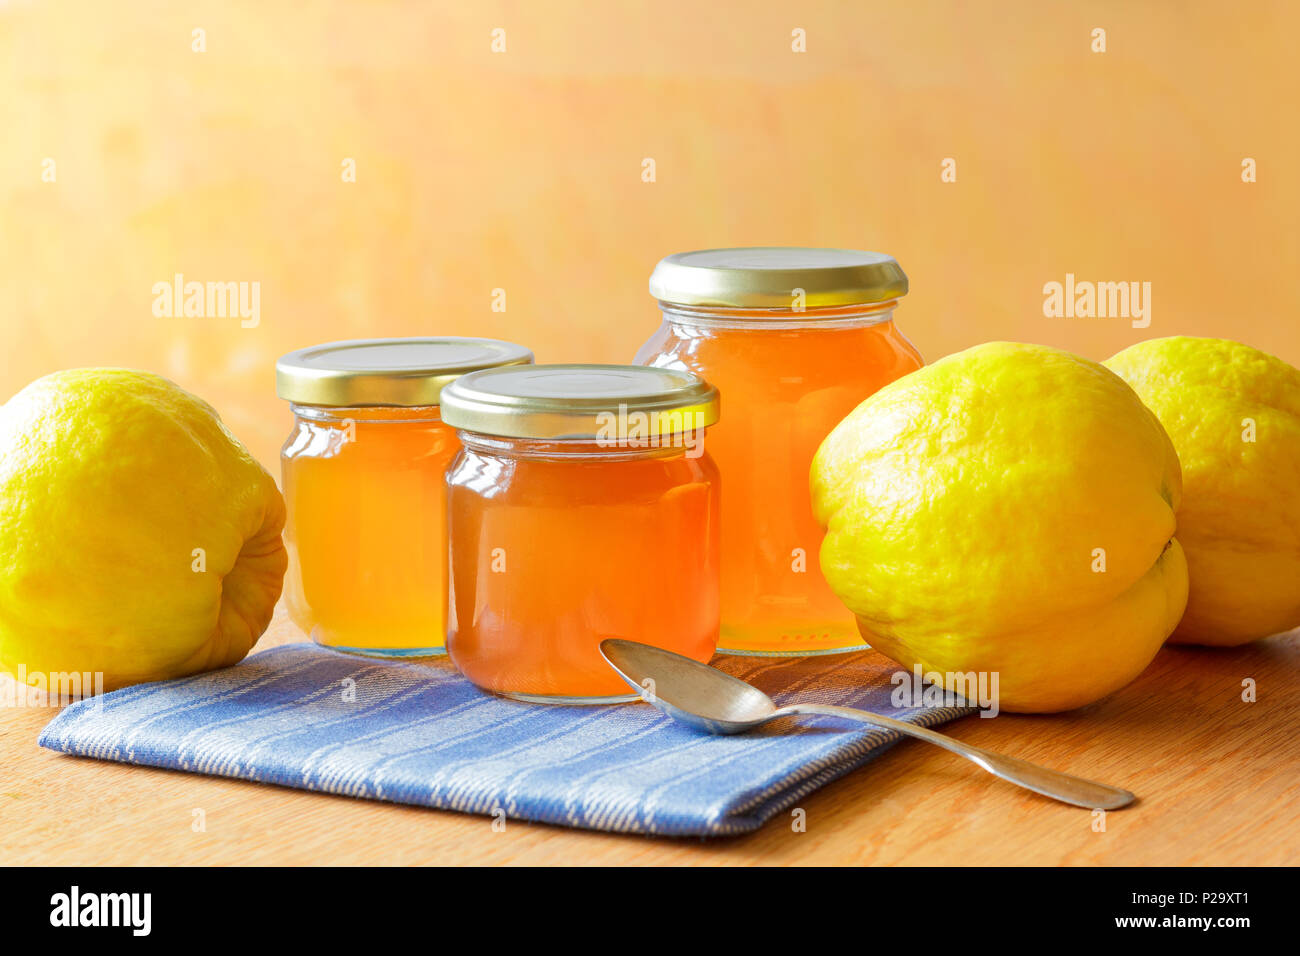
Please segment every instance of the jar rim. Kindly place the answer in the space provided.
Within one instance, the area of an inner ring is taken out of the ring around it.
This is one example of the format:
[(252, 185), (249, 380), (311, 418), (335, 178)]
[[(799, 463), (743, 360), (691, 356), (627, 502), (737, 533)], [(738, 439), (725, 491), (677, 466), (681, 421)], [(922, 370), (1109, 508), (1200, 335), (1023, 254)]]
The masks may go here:
[(335, 406), (292, 402), (289, 407), (296, 417), (310, 421), (329, 422), (355, 422), (365, 424), (425, 424), (442, 422), (440, 405), (415, 405), (409, 406), (371, 405)]
[(710, 306), (690, 306), (660, 301), (659, 307), (666, 321), (691, 326), (759, 330), (826, 330), (860, 328), (891, 321), (898, 302), (894, 299), (875, 303), (850, 306), (811, 308), (800, 311), (788, 309), (747, 309)]
[(601, 459), (642, 459), (652, 457), (672, 456), (685, 453), (687, 457), (699, 457), (703, 452), (703, 446), (696, 435), (678, 434), (662, 436), (659, 440), (625, 444), (612, 443), (590, 438), (560, 438), (542, 439), (495, 435), (458, 429), (458, 435), (465, 448), (478, 452), (501, 456), (545, 460)]

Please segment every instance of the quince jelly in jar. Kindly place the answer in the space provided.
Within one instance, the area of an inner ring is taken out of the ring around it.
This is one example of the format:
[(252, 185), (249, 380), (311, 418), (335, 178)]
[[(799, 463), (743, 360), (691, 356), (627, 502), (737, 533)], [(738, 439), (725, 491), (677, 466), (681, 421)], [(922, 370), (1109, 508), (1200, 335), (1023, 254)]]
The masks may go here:
[(640, 365), (692, 371), (717, 386), (727, 406), (727, 417), (710, 433), (710, 449), (722, 473), (722, 563), (720, 652), (773, 655), (823, 653), (864, 648), (854, 617), (830, 590), (818, 566), (822, 532), (812, 514), (809, 487), (810, 464), (822, 440), (849, 412), (878, 389), (924, 364), (919, 354), (893, 323), (894, 306), (907, 289), (907, 278), (892, 256), (838, 249), (754, 248), (706, 250), (668, 256), (654, 271), (649, 288), (660, 304), (663, 324), (634, 358)]
[(454, 429), (442, 422), (439, 405), (441, 388), (461, 374), (483, 368), (532, 362), (531, 352), (519, 346), (490, 339), (445, 337), (356, 340), (330, 343), (290, 353), (277, 362), (277, 392), (292, 403), (295, 425), (281, 452), (283, 490), (289, 512), (284, 535), (290, 559), (283, 595), (291, 618), (318, 643), (344, 651), (382, 657), (415, 657), (445, 654), (447, 566), (445, 469), (460, 448)]
[(472, 373), (449, 386), (442, 397), (445, 421), (457, 427), (463, 447), (447, 472), (449, 531), (451, 543), (449, 653), (455, 666), (474, 684), (500, 695), (540, 703), (591, 704), (633, 700), (637, 696), (599, 655), (600, 640), (617, 637), (654, 645), (706, 662), (712, 656), (718, 637), (719, 473), (704, 446), (704, 431), (718, 419), (717, 391), (690, 373), (627, 366), (539, 365)]

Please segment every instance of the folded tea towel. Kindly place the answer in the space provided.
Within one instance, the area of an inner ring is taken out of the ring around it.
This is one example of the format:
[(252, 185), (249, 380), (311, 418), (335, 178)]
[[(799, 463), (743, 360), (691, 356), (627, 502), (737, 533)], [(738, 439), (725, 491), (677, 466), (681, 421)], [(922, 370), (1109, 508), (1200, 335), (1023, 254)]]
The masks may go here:
[[(381, 662), (299, 643), (259, 652), (235, 667), (188, 678), (134, 686), (69, 705), (45, 728), (38, 743), (47, 748), (81, 756), (265, 782), (308, 790), (600, 830), (661, 835), (723, 836), (751, 831), (813, 790), (861, 765), (897, 740), (898, 734), (827, 718), (794, 718), (742, 736), (714, 737), (673, 721), (644, 703), (586, 707), (536, 706), (487, 695), (458, 675), (444, 659), (431, 664)], [(974, 710), (964, 707), (894, 707), (896, 665), (867, 651), (806, 658), (718, 657), (714, 664), (782, 699), (847, 705), (931, 727)]]

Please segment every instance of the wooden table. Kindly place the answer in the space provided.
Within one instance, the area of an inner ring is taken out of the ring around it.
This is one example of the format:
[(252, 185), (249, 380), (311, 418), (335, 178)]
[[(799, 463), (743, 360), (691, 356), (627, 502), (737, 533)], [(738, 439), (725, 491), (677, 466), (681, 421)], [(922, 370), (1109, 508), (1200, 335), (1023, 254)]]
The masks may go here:
[[(52, 710), (27, 708), (0, 709), (0, 864), (850, 864), (1296, 864), (1300, 855), (1300, 630), (1243, 648), (1220, 650), (1167, 647), (1136, 682), (1104, 701), (1068, 715), (967, 718), (947, 727), (963, 740), (1131, 788), (1143, 798), (1137, 806), (1108, 814), (1103, 831), (1094, 830), (1094, 816), (1009, 786), (932, 747), (907, 740), (867, 766), (805, 798), (806, 832), (795, 832), (784, 815), (748, 837), (709, 841), (608, 835), (513, 821), (494, 832), (489, 819), (64, 756), (41, 750), (34, 742)], [(257, 648), (303, 639), (281, 611)], [(1258, 702), (1242, 702), (1242, 681), (1255, 680)], [(202, 810), (206, 829), (194, 830), (195, 810)]]

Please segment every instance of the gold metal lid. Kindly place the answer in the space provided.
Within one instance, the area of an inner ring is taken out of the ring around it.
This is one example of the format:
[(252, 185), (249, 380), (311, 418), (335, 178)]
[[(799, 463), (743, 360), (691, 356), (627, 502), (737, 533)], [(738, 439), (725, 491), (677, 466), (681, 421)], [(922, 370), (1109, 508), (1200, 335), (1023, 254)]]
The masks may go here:
[(342, 407), (365, 406), (438, 406), (442, 388), (462, 375), (481, 369), (532, 363), (533, 352), (521, 346), (494, 339), (465, 337), (352, 339), (323, 344), (287, 353), (276, 362), (277, 395), (297, 404)]
[(757, 247), (701, 250), (670, 255), (659, 261), (649, 280), (649, 292), (662, 302), (678, 305), (792, 310), (796, 302), (796, 290), (803, 290), (802, 308), (809, 309), (881, 302), (898, 298), (908, 293), (908, 278), (894, 258), (880, 253), (853, 250), (786, 247)]
[(491, 369), (468, 374), (449, 385), (442, 394), (442, 419), (458, 429), (496, 436), (539, 439), (582, 439), (630, 445), (641, 439), (652, 440), (708, 427), (719, 419), (719, 398), (717, 389), (690, 372), (642, 366), (565, 364)]

